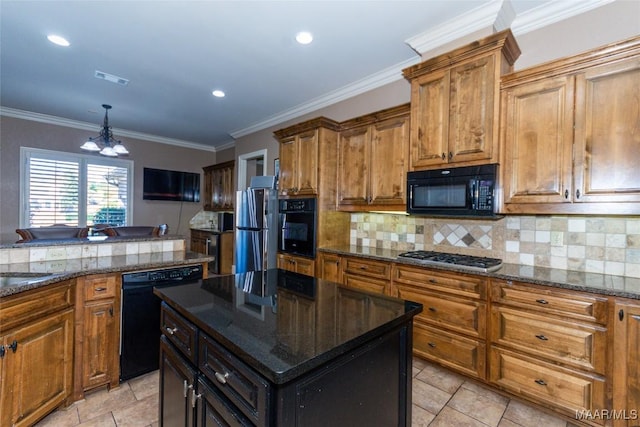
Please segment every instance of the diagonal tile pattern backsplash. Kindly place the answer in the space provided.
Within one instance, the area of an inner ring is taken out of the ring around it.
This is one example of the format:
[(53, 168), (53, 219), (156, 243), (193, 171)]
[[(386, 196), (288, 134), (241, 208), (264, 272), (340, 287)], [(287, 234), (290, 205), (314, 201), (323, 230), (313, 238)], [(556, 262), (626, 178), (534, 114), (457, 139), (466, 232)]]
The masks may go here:
[(353, 213), (351, 217), (351, 227), (350, 244), (355, 245), (402, 250), (432, 250), (501, 258), (506, 262), (524, 265), (634, 277), (640, 277), (640, 217), (542, 216), (510, 216), (497, 220), (459, 220), (376, 213)]

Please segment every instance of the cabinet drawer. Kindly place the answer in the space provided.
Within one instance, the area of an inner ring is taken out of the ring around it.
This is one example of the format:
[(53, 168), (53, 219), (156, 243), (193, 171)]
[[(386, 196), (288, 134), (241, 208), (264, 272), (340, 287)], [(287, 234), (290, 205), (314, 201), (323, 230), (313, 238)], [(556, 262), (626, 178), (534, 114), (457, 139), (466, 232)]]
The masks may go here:
[(605, 395), (605, 381), (601, 376), (587, 374), (543, 362), (501, 349), (490, 347), (490, 382), (504, 389), (542, 404), (559, 410), (572, 418), (576, 416), (577, 411), (592, 410), (590, 411), (606, 408)]
[(414, 354), (441, 364), (477, 378), (485, 379), (486, 363), (486, 344), (482, 341), (466, 338), (458, 335), (435, 329), (419, 323), (414, 323), (413, 341), (413, 346)]
[(390, 263), (373, 261), (373, 260), (364, 259), (347, 257), (343, 257), (343, 273), (350, 273), (365, 276), (383, 279), (386, 280), (390, 280)]
[(54, 285), (50, 285), (42, 288), (24, 292), (11, 296), (0, 298), (0, 332), (6, 331), (14, 327), (23, 325), (33, 320), (41, 319), (45, 315), (63, 310), (74, 305), (74, 288), (75, 280), (69, 280)]
[(197, 420), (195, 425), (200, 426), (214, 425), (235, 427), (242, 426), (253, 427), (253, 425), (229, 400), (224, 397), (220, 391), (208, 384), (202, 378), (198, 378), (197, 383), (197, 392), (200, 396), (200, 400), (197, 411)]
[(390, 291), (390, 282), (387, 280), (378, 279), (369, 277), (351, 274), (344, 274), (343, 279), (343, 283), (348, 287), (379, 294), (388, 295)]
[(118, 284), (119, 276), (112, 274), (101, 274), (99, 275), (85, 276), (84, 279), (85, 301), (90, 301), (103, 298), (112, 298), (116, 296), (116, 292), (118, 288)]
[(163, 302), (161, 307), (161, 328), (162, 334), (168, 338), (192, 363), (196, 364), (197, 350), (197, 338), (198, 332), (195, 326)]
[(480, 277), (469, 276), (462, 274), (454, 273), (446, 273), (419, 267), (413, 267), (395, 264), (393, 272), (393, 282), (406, 284), (449, 293), (466, 297), (473, 298), (486, 299), (487, 283), (487, 279)]
[(416, 316), (417, 320), (479, 338), (484, 338), (486, 331), (486, 304), (481, 302), (452, 297), (444, 297), (411, 287), (401, 286), (397, 286), (397, 296), (402, 299), (417, 302), (422, 304), (424, 308), (422, 312)]
[(204, 374), (235, 405), (253, 422), (259, 426), (266, 425), (269, 418), (268, 410), (269, 406), (268, 401), (270, 389), (270, 384), (241, 361), (208, 336), (202, 333), (199, 338), (199, 368)]
[(568, 292), (549, 289), (545, 289), (524, 283), (500, 280), (492, 280), (491, 299), (496, 302), (553, 314), (568, 316), (572, 318), (605, 324), (607, 320), (607, 298), (575, 292)]
[(550, 318), (502, 307), (493, 306), (492, 311), (491, 340), (496, 343), (577, 367), (583, 369), (604, 373), (605, 365), (606, 329), (602, 327)]

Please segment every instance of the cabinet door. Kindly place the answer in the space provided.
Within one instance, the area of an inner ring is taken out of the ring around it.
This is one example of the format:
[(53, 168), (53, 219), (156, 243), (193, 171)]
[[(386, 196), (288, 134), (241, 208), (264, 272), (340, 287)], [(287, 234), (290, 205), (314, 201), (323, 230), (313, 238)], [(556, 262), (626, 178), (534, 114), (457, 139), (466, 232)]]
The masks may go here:
[(337, 283), (342, 283), (342, 279), (340, 262), (341, 258), (340, 255), (328, 253), (320, 253), (318, 260), (318, 277), (325, 280)]
[(370, 161), (366, 163), (370, 165), (370, 189), (369, 200), (370, 204), (383, 206), (388, 205), (397, 205), (401, 207), (406, 205), (406, 178), (408, 154), (409, 122), (408, 116), (384, 121), (372, 125)]
[(203, 185), (203, 197), (202, 195), (203, 209), (206, 210), (211, 210), (213, 202), (213, 171), (208, 167), (204, 168)]
[(296, 177), (295, 175), (298, 168), (297, 159), (297, 148), (296, 137), (292, 136), (282, 140), (279, 147), (279, 154), (280, 166), (278, 187), (281, 195), (286, 195), (291, 192), (293, 192), (296, 184)]
[(497, 90), (495, 71), (495, 60), (496, 54), (492, 54), (457, 66), (450, 70), (449, 105), (448, 112), (449, 116), (448, 145), (447, 159), (451, 162), (462, 162), (492, 159), (494, 152), (494, 137), (497, 138), (498, 103), (496, 98)]
[(341, 206), (360, 205), (367, 205), (369, 202), (369, 182), (370, 152), (369, 154), (371, 135), (369, 126), (362, 127), (345, 131), (340, 134), (338, 152), (338, 203)]
[(411, 81), (411, 122), (410, 153), (411, 169), (414, 170), (436, 165), (447, 163), (449, 119), (449, 71), (443, 71), (424, 75)]
[(625, 426), (637, 426), (640, 415), (640, 305), (636, 303), (621, 303), (616, 304), (614, 330), (614, 347), (615, 361), (613, 375), (613, 408), (626, 416), (615, 421), (614, 425), (620, 427)]
[(317, 194), (318, 188), (318, 151), (319, 147), (318, 134), (318, 130), (312, 130), (298, 135), (297, 170), (297, 185), (294, 185), (297, 189), (296, 193), (302, 195), (313, 195)]
[[(519, 204), (558, 203), (571, 202), (572, 184), (573, 100), (573, 78), (569, 76), (561, 76), (516, 86), (502, 92), (504, 134), (502, 144), (504, 151), (504, 163), (503, 176), (505, 212), (520, 213)], [(536, 209), (532, 207), (523, 209)]]
[(640, 122), (638, 101), (640, 97), (640, 59), (635, 58), (613, 64), (592, 68), (577, 76), (576, 89), (575, 191), (573, 195), (576, 202), (640, 202), (640, 169), (637, 165), (640, 154)]
[(114, 364), (113, 354), (117, 351), (118, 346), (117, 339), (117, 326), (114, 299), (87, 304), (84, 309), (83, 374), (83, 385), (85, 389), (111, 382), (117, 368)]
[[(57, 314), (53, 314), (14, 330), (4, 337), (0, 337), (0, 341), (7, 349), (3, 359), (2, 378), (0, 382), (0, 426), (29, 426), (64, 402), (71, 393), (73, 365), (73, 310), (69, 309)], [(14, 344), (15, 351), (6, 346)]]
[(188, 427), (193, 426), (194, 409), (191, 403), (195, 386), (196, 372), (190, 365), (173, 347), (163, 335), (160, 342), (159, 389), (160, 394), (159, 403), (160, 426), (174, 427), (172, 426), (183, 426)]

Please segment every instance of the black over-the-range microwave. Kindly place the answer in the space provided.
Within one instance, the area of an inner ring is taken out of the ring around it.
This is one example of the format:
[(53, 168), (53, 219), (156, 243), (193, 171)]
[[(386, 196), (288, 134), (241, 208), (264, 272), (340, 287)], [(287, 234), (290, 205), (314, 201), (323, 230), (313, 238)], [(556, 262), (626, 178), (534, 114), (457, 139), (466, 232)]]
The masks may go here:
[(440, 216), (497, 217), (495, 210), (495, 194), (497, 171), (497, 164), (485, 164), (487, 165), (407, 172), (407, 213), (434, 216)]

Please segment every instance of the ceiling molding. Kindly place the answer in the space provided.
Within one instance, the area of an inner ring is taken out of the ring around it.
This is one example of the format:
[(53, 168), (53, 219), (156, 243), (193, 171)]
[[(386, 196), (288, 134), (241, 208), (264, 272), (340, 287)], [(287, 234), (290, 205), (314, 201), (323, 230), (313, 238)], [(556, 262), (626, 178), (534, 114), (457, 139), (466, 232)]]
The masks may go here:
[[(33, 121), (60, 126), (96, 132), (99, 130), (99, 125), (38, 113), (5, 107), (0, 107), (0, 115), (3, 116)], [(163, 137), (117, 128), (111, 128), (120, 138), (122, 136), (147, 141), (160, 143), (194, 149), (215, 152), (221, 148), (181, 140)], [(233, 146), (233, 142), (225, 144), (225, 147)]]
[(294, 119), (308, 113), (310, 113), (385, 85), (403, 79), (402, 70), (405, 68), (420, 62), (420, 58), (416, 57), (402, 62), (348, 85), (305, 103), (284, 111), (263, 121), (254, 124), (248, 127), (231, 132), (231, 135), (234, 139), (251, 134), (269, 127), (278, 125), (288, 120)]
[(583, 0), (579, 1), (572, 1), (550, 2), (528, 11), (516, 17), (512, 26), (512, 31), (515, 35), (527, 33), (589, 11), (613, 2), (615, 0)]

